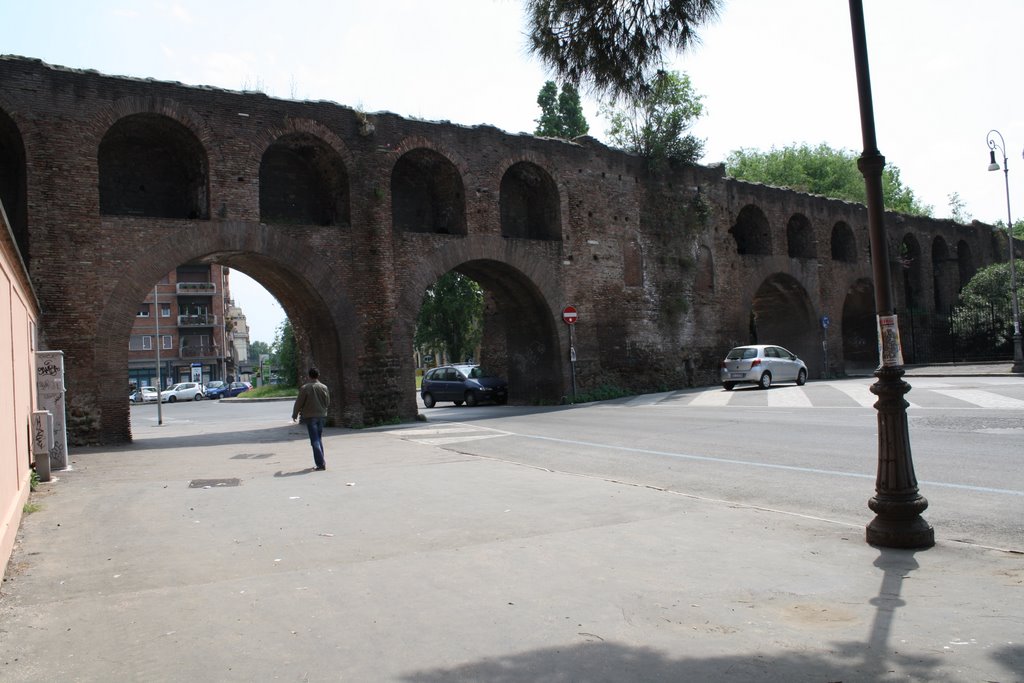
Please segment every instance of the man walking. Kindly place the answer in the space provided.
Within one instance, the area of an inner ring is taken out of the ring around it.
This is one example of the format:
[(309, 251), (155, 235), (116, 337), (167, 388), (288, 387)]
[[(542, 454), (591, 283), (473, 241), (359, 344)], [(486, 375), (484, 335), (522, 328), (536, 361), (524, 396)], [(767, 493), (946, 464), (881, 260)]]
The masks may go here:
[(317, 368), (310, 368), (308, 374), (310, 381), (303, 385), (300, 390), (293, 407), (292, 417), (293, 423), (301, 415), (302, 422), (306, 425), (314, 457), (315, 469), (321, 471), (326, 469), (322, 439), (322, 435), (325, 419), (330, 402), (330, 396), (328, 388), (318, 380), (319, 374)]

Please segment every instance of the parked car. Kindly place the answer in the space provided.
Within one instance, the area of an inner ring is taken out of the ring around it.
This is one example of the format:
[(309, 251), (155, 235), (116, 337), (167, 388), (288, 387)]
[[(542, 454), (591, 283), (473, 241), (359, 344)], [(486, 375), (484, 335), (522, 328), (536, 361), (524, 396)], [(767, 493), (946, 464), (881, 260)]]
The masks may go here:
[(208, 399), (213, 399), (220, 398), (222, 394), (227, 387), (227, 383), (218, 380), (214, 380), (207, 383), (204, 388), (204, 396)]
[(250, 383), (244, 382), (232, 382), (231, 384), (226, 386), (220, 394), (219, 398), (228, 398), (238, 396), (238, 395), (247, 391), (252, 388)]
[(174, 385), (161, 393), (161, 400), (171, 403), (178, 401), (191, 400), (197, 401), (204, 399), (203, 385), (196, 382), (182, 382)]
[(725, 359), (720, 364), (721, 383), (726, 391), (730, 391), (739, 383), (751, 383), (759, 385), (763, 389), (767, 389), (775, 382), (794, 382), (798, 385), (804, 385), (807, 378), (807, 368), (804, 362), (795, 355), (783, 347), (774, 345), (752, 345), (736, 347), (729, 351)]
[(141, 388), (131, 393), (129, 399), (133, 403), (156, 402), (159, 398), (160, 395), (157, 389), (153, 387), (141, 387)]
[(421, 383), (421, 397), (425, 406), (430, 409), (439, 401), (452, 401), (457, 407), (465, 403), (471, 407), (482, 401), (491, 401), (498, 404), (506, 404), (508, 396), (506, 381), (476, 365), (451, 365), (431, 369), (423, 377)]

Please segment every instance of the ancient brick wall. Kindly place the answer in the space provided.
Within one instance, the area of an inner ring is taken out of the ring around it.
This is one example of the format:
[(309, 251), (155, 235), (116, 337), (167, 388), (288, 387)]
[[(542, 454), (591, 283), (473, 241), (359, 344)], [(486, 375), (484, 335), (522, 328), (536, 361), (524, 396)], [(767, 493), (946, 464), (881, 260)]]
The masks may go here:
[[(718, 359), (732, 345), (769, 337), (807, 357), (813, 376), (842, 370), (847, 356), (870, 359), (870, 267), (865, 209), (858, 205), (724, 178), (720, 166), (650, 170), (643, 161), (584, 137), (573, 142), (507, 134), (492, 127), (416, 121), (385, 113), (367, 114), (333, 103), (282, 101), (265, 96), (68, 70), (20, 58), (0, 58), (0, 194), (25, 225), (18, 237), (41, 302), (45, 344), (66, 351), (71, 425), (80, 444), (130, 440), (127, 402), (119, 390), (128, 360), (128, 339), (137, 306), (160, 277), (185, 262), (215, 262), (244, 271), (265, 285), (290, 315), (304, 360), (316, 363), (338, 398), (330, 417), (334, 424), (361, 425), (415, 416), (412, 330), (424, 290), (445, 272), (455, 269), (479, 281), (488, 296), (482, 360), (508, 376), (512, 402), (556, 402), (569, 392), (569, 336), (560, 309), (573, 303), (581, 315), (575, 333), (577, 385), (584, 392), (608, 385), (640, 392), (716, 382)], [(988, 227), (887, 215), (891, 250), (916, 240), (918, 247), (910, 293), (926, 308), (954, 296), (966, 273), (994, 260), (998, 252)], [(826, 360), (820, 346), (825, 334), (832, 352)], [(905, 262), (892, 265), (904, 283)], [(835, 322), (824, 332), (823, 314)]]

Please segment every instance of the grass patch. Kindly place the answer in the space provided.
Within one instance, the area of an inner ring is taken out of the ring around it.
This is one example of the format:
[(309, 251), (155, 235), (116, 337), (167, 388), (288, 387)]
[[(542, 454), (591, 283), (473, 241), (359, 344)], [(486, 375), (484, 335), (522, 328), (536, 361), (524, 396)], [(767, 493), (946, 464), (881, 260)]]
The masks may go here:
[(260, 387), (255, 387), (239, 395), (239, 398), (268, 398), (295, 397), (298, 393), (298, 388), (278, 385), (265, 385)]
[(27, 515), (41, 510), (43, 506), (31, 502), (27, 502), (23, 507), (23, 514)]

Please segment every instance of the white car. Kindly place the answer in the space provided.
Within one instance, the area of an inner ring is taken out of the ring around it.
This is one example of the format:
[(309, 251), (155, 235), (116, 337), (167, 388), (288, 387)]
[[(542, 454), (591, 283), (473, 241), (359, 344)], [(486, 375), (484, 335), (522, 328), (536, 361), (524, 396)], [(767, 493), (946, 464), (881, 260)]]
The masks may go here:
[(131, 402), (136, 403), (141, 403), (156, 402), (160, 395), (156, 388), (146, 386), (132, 393), (130, 397)]
[(720, 365), (720, 380), (725, 390), (730, 391), (739, 383), (757, 384), (763, 389), (769, 389), (773, 382), (793, 382), (801, 386), (805, 384), (808, 372), (805, 363), (794, 354), (781, 346), (771, 345), (752, 345), (732, 348)]
[(203, 384), (194, 382), (182, 382), (174, 385), (161, 393), (161, 400), (171, 403), (178, 401), (191, 400), (198, 401), (204, 398)]

